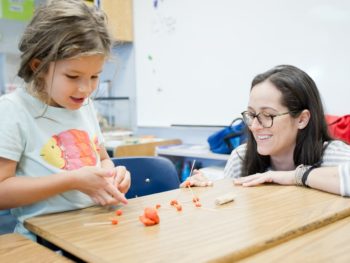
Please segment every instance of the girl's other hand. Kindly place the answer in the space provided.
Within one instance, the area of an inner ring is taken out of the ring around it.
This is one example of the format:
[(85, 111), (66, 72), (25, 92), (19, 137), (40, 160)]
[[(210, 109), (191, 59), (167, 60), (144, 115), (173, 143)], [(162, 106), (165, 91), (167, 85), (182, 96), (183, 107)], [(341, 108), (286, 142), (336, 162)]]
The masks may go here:
[(191, 183), (190, 184), (190, 186), (204, 187), (213, 185), (212, 181), (209, 181), (207, 177), (205, 177), (201, 171), (197, 170), (193, 170), (193, 175), (189, 177), (183, 182), (180, 185), (180, 187), (186, 187), (187, 182)]
[(114, 167), (111, 169), (94, 167), (90, 166), (86, 166), (71, 172), (74, 179), (73, 188), (82, 192), (90, 196), (96, 204), (105, 205), (115, 205), (121, 202), (127, 205), (127, 200), (122, 192), (114, 185), (112, 179), (116, 172)]
[(115, 175), (113, 179), (113, 185), (118, 188), (119, 191), (125, 194), (129, 189), (131, 184), (131, 179), (130, 172), (123, 166), (118, 166), (116, 167), (115, 168)]

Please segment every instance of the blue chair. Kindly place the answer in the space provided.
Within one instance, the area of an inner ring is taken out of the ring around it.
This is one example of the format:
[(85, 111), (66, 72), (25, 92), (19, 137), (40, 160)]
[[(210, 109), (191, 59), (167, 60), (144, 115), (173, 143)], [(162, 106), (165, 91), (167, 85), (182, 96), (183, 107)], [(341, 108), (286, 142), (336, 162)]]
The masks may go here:
[(17, 221), (15, 217), (11, 215), (9, 210), (0, 210), (0, 235), (4, 234), (11, 233), (13, 232)]
[(115, 166), (125, 166), (131, 175), (131, 186), (129, 190), (126, 195), (127, 198), (132, 198), (152, 194), (175, 189), (179, 188), (180, 183), (176, 169), (173, 163), (169, 160), (163, 157), (149, 156), (142, 157), (135, 157), (111, 158)]

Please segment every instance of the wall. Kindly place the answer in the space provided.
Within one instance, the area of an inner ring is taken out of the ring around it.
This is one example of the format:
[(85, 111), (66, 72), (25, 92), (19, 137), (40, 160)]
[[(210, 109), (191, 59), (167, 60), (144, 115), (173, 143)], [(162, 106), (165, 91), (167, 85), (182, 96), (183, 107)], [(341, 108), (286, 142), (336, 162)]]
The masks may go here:
[(0, 53), (0, 95), (4, 94), (5, 92), (5, 68), (6, 58), (4, 54), (2, 53)]
[(110, 84), (110, 91), (104, 94), (102, 90), (97, 92), (97, 96), (129, 97), (129, 100), (100, 101), (96, 101), (96, 106), (101, 110), (103, 114), (109, 116), (110, 121), (121, 128), (136, 129), (136, 107), (135, 102), (136, 98), (135, 89), (135, 78), (134, 51), (132, 42), (127, 44), (118, 44), (113, 48), (111, 57), (106, 64), (100, 78), (101, 83), (108, 81)]
[(257, 74), (279, 64), (293, 64), (303, 69), (314, 78), (323, 96), (327, 113), (336, 114), (344, 114), (349, 112), (347, 99), (350, 95), (348, 75), (350, 71), (350, 54), (348, 50), (350, 43), (350, 2), (343, 0), (328, 1), (324, 0), (295, 1), (279, 0), (249, 0), (245, 1), (231, 0), (196, 0), (154, 1), (134, 0), (137, 103), (137, 122), (139, 126), (158, 127), (168, 127), (175, 124), (186, 125), (227, 125), (246, 108), (251, 80)]
[(10, 83), (19, 85), (20, 81), (16, 77), (17, 70), (19, 62), (19, 54), (17, 44), (26, 24), (27, 23), (8, 20), (0, 19), (0, 32), (1, 36), (0, 41), (0, 71), (1, 69), (0, 78), (0, 89), (2, 94), (7, 88)]
[(212, 134), (222, 128), (217, 127), (158, 127), (138, 126), (136, 130), (135, 129), (135, 134), (140, 136), (149, 135), (154, 136), (159, 138), (172, 139), (181, 139), (183, 143), (188, 144), (199, 144), (203, 145), (207, 144), (207, 138)]

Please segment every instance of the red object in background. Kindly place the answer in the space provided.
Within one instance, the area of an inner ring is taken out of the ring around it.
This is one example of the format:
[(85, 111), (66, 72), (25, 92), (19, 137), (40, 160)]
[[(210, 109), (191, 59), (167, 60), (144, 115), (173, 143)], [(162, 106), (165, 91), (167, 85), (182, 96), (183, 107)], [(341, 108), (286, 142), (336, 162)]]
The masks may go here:
[(325, 115), (326, 121), (328, 125), (328, 129), (331, 136), (337, 139), (340, 139), (350, 144), (350, 115), (339, 116), (329, 115)]

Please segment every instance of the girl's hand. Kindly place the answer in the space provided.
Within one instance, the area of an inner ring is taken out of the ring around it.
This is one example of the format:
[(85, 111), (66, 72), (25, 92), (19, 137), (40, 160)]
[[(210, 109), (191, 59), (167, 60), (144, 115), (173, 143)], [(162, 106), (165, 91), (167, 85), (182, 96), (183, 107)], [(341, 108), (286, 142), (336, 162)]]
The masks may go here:
[(201, 187), (212, 186), (213, 184), (212, 182), (208, 180), (208, 178), (204, 176), (202, 172), (198, 170), (193, 170), (193, 175), (189, 177), (183, 182), (180, 185), (180, 187), (186, 187), (186, 183), (189, 182), (190, 182), (190, 186), (196, 186)]
[(292, 171), (268, 171), (263, 173), (259, 173), (252, 175), (244, 177), (242, 177), (234, 179), (233, 183), (237, 185), (248, 186), (256, 186), (265, 183), (274, 183), (282, 185), (295, 185), (295, 172), (294, 170)]
[(122, 192), (114, 185), (112, 179), (116, 172), (114, 168), (101, 168), (89, 166), (86, 166), (71, 172), (73, 177), (73, 188), (82, 192), (90, 196), (96, 204), (105, 205), (115, 205), (121, 202), (127, 205), (127, 200)]
[(130, 172), (123, 166), (117, 166), (115, 169), (115, 175), (113, 179), (113, 185), (118, 188), (119, 191), (125, 194), (129, 189), (131, 184), (131, 179)]

